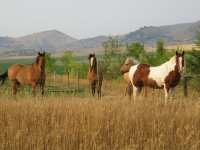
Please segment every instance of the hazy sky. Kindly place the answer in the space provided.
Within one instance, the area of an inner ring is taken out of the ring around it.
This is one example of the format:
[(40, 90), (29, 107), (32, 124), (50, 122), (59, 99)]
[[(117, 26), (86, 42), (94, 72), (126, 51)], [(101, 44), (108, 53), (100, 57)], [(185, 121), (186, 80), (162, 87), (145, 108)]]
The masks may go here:
[(0, 36), (21, 36), (35, 32), (46, 30), (55, 29), (59, 30), (67, 34), (77, 38), (85, 38), (100, 35), (108, 35), (123, 34), (138, 29), (139, 27), (153, 25), (157, 26), (162, 25), (196, 21), (200, 19), (200, 0), (0, 0)]

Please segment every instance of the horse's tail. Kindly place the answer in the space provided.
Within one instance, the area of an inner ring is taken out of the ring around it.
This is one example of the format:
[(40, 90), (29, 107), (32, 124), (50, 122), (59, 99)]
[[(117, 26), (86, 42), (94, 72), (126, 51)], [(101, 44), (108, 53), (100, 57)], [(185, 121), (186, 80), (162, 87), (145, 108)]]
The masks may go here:
[(0, 85), (3, 85), (5, 81), (8, 77), (8, 71), (6, 71), (6, 72), (0, 75)]

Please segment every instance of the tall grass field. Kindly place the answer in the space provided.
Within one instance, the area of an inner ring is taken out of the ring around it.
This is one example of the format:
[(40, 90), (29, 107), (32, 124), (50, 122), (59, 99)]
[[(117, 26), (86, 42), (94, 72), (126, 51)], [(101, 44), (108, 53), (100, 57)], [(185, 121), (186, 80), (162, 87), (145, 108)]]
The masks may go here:
[[(86, 89), (85, 94), (75, 95), (68, 95), (64, 94), (56, 95), (46, 95), (43, 97), (39, 94), (34, 98), (30, 92), (20, 93), (15, 98), (5, 92), (0, 92), (0, 149), (9, 150), (76, 150), (80, 149), (91, 150), (106, 150), (110, 149), (115, 150), (139, 150), (143, 149), (162, 150), (162, 149), (169, 150), (185, 150), (192, 149), (196, 150), (200, 149), (200, 95), (198, 91), (194, 90), (190, 90), (189, 97), (184, 98), (181, 87), (178, 88), (174, 96), (165, 105), (164, 98), (164, 94), (162, 90), (148, 90), (147, 97), (144, 96), (144, 92), (136, 101), (130, 101), (124, 94), (126, 85), (121, 81), (105, 81), (103, 88), (103, 96), (101, 100), (93, 98)], [(6, 87), (0, 87), (0, 90), (6, 90)], [(9, 82), (8, 84), (4, 86), (9, 86)]]

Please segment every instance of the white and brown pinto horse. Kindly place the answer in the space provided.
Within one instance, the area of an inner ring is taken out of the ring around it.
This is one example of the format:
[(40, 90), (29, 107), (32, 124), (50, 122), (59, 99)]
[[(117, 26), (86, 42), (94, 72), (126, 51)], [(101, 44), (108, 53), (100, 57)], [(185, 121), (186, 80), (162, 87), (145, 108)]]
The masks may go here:
[(176, 87), (180, 80), (182, 71), (183, 71), (184, 67), (184, 52), (180, 53), (176, 52), (176, 55), (171, 58), (170, 60), (159, 66), (153, 67), (147, 64), (139, 64), (131, 67), (129, 71), (129, 76), (131, 83), (133, 87), (133, 96), (135, 100), (137, 96), (141, 91), (144, 86), (146, 86), (157, 89), (164, 89), (165, 95), (165, 100), (167, 100), (168, 99), (169, 91)]
[(93, 97), (95, 95), (95, 91), (97, 87), (98, 98), (101, 98), (101, 90), (103, 79), (103, 74), (101, 66), (98, 64), (95, 54), (93, 53), (94, 54), (89, 54), (88, 60), (89, 58), (89, 64), (88, 77), (89, 83), (92, 93)]

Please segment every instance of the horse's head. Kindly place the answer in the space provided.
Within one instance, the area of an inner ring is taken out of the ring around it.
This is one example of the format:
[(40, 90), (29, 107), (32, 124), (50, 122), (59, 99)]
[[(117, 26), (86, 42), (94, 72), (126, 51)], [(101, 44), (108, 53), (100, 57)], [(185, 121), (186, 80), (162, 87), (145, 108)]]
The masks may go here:
[(36, 63), (42, 71), (43, 70), (45, 69), (45, 52), (42, 53), (38, 52), (38, 55), (36, 59)]
[(176, 65), (179, 72), (182, 72), (184, 68), (184, 50), (182, 53), (178, 53), (176, 50)]
[(93, 68), (95, 67), (97, 62), (96, 61), (96, 57), (94, 53), (93, 54), (89, 54), (88, 60), (89, 58), (90, 67)]
[(120, 72), (123, 74), (129, 72), (130, 67), (136, 64), (133, 60), (134, 59), (128, 58), (127, 58), (124, 63), (120, 68)]

